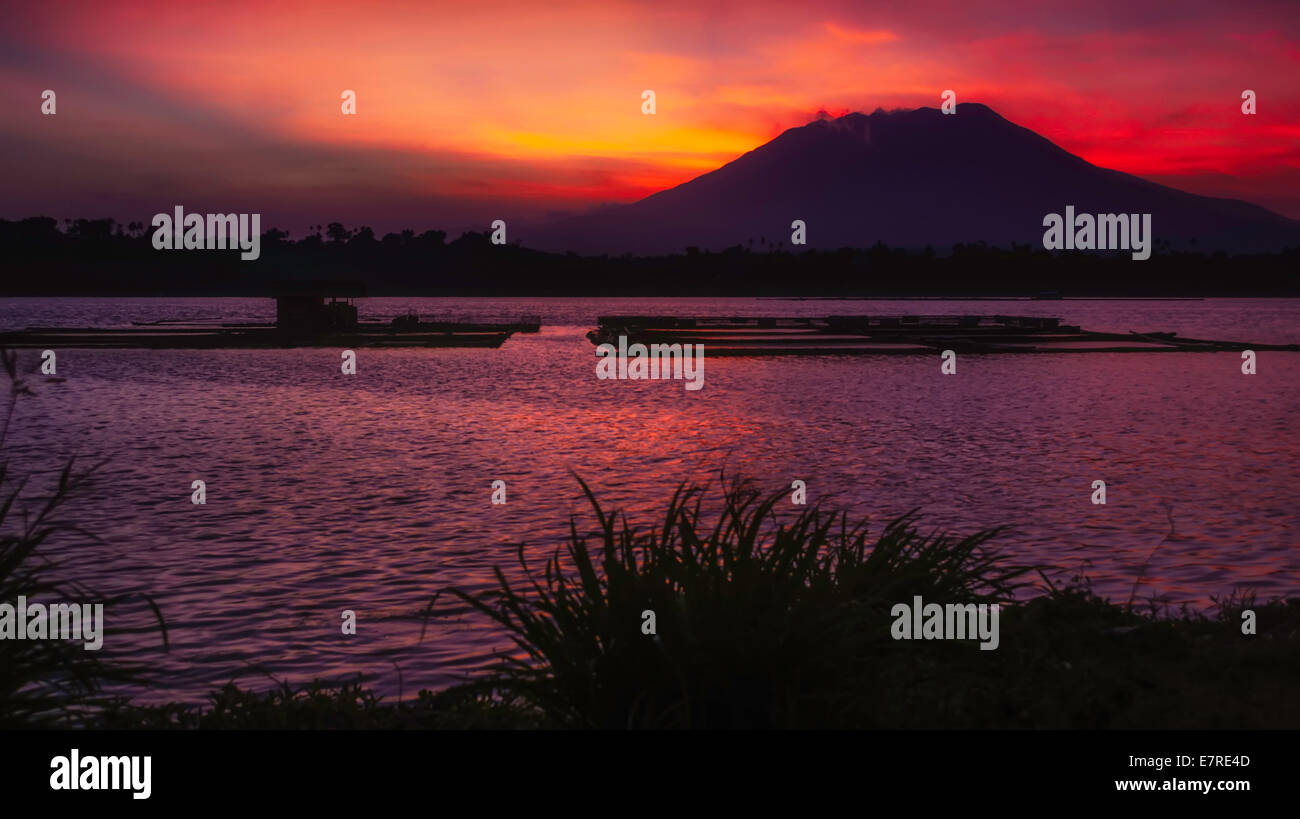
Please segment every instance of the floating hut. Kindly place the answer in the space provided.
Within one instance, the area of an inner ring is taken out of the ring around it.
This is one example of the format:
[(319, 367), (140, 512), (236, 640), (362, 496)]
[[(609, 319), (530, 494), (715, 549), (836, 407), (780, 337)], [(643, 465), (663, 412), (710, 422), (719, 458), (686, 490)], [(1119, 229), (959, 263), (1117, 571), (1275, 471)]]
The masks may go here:
[(274, 290), (276, 305), (276, 329), (284, 333), (303, 334), (315, 334), (354, 331), (358, 325), (358, 313), (353, 299), (366, 296), (364, 284), (359, 282), (326, 282), (292, 281), (278, 283)]

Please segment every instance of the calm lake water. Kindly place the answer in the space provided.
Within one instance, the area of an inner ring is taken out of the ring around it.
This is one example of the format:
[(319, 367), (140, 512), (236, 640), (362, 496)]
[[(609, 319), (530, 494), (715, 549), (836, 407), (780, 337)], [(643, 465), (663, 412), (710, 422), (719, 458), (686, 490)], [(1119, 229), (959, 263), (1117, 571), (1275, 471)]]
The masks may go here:
[[(1008, 560), (1045, 564), (1058, 579), (1086, 573), (1099, 593), (1126, 601), (1151, 554), (1138, 596), (1201, 607), (1240, 584), (1266, 598), (1300, 593), (1300, 353), (1260, 353), (1257, 376), (1242, 376), (1238, 353), (961, 356), (956, 377), (941, 376), (938, 357), (706, 358), (704, 390), (687, 392), (681, 382), (598, 381), (592, 345), (583, 336), (600, 313), (653, 312), (686, 314), (1001, 313), (1054, 316), (1096, 330), (1171, 330), (1192, 337), (1300, 344), (1298, 300), (1116, 301), (803, 301), (731, 299), (362, 299), (362, 318), (390, 317), (414, 307), (423, 317), (500, 318), (541, 315), (542, 333), (515, 336), (498, 350), (360, 349), (356, 376), (342, 376), (338, 349), (216, 351), (58, 350), (59, 383), (31, 376), (37, 395), (18, 402), (6, 447), (17, 474), (36, 474), (27, 496), (36, 499), (68, 457), (105, 461), (94, 485), (70, 503), (65, 515), (102, 539), (62, 538), (48, 544), (69, 575), (106, 591), (144, 590), (156, 599), (167, 619), (173, 648), (163, 654), (155, 636), (112, 636), (104, 651), (148, 658), (159, 684), (141, 699), (195, 699), (231, 679), (265, 688), (268, 674), (293, 681), (363, 672), (369, 685), (391, 696), (455, 682), (510, 645), (489, 622), (465, 614), (430, 622), (422, 643), (419, 611), (440, 588), (488, 589), (495, 565), (517, 578), (516, 543), (525, 542), (537, 565), (564, 538), (570, 514), (588, 511), (570, 469), (587, 479), (603, 503), (650, 525), (679, 481), (741, 472), (776, 490), (803, 479), (812, 499), (827, 497), (878, 525), (916, 506), (927, 525), (962, 533), (1000, 524), (1014, 527), (995, 543)], [(117, 324), (162, 318), (273, 319), (272, 301), (252, 299), (0, 299), (0, 326)], [(110, 626), (144, 626), (144, 611), (130, 604), (109, 612)], [(358, 635), (339, 634), (343, 609), (358, 612)], [(1106, 506), (1091, 504), (1091, 483), (1101, 478), (1109, 486)], [(490, 483), (507, 481), (508, 504), (490, 504)], [(207, 505), (189, 502), (194, 479), (207, 483)], [(22, 367), (37, 370), (37, 351), (23, 351)]]

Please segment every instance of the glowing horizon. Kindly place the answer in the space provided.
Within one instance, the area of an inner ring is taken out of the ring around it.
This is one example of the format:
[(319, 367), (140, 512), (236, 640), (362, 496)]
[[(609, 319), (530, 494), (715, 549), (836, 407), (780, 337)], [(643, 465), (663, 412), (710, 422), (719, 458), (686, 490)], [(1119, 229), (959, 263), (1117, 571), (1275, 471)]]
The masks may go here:
[[(74, 1), (12, 11), (10, 34), (0, 35), (0, 83), (10, 115), (2, 125), (5, 184), (0, 216), (141, 218), (182, 201), (194, 210), (256, 210), (271, 224), (292, 229), (333, 220), (385, 230), (469, 225), (490, 218), (528, 218), (638, 199), (712, 170), (825, 111), (835, 114), (938, 105), (942, 89), (953, 88), (960, 102), (979, 102), (1091, 162), (1200, 194), (1238, 197), (1300, 219), (1300, 8), (1282, 3), (1149, 10), (1109, 0), (1043, 11), (1017, 0), (974, 11), (957, 2), (921, 2), (904, 9), (820, 1), (795, 8), (782, 4), (583, 2), (557, 7), (507, 2), (485, 8), (433, 7), (407, 2), (288, 4), (268, 14), (245, 2), (185, 9), (150, 0), (122, 8)], [(1239, 96), (1246, 87), (1259, 94), (1258, 115), (1242, 116)], [(58, 94), (57, 116), (40, 116), (40, 93), (48, 87)], [(357, 92), (357, 116), (340, 114), (342, 90)], [(657, 114), (640, 112), (642, 90), (657, 92)]]

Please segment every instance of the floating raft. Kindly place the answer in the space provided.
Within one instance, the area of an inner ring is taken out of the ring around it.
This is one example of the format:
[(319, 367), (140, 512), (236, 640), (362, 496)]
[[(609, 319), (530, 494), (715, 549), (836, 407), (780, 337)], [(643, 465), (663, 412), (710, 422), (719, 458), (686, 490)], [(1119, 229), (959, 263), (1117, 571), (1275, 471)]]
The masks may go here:
[(130, 327), (96, 328), (33, 327), (23, 331), (0, 333), (0, 347), (16, 348), (51, 347), (185, 349), (328, 347), (465, 347), (498, 348), (515, 332), (538, 333), (541, 323), (537, 317), (526, 317), (517, 322), (479, 323), (460, 321), (423, 321), (413, 312), (384, 321), (360, 321), (354, 299), (365, 295), (363, 283), (337, 280), (281, 281), (275, 287), (276, 323), (223, 323), (218, 319), (165, 319), (149, 322), (133, 322)]
[(595, 344), (618, 344), (619, 336), (625, 336), (628, 343), (657, 344), (702, 343), (708, 356), (929, 354), (944, 350), (971, 353), (1200, 352), (1253, 350), (1262, 351), (1300, 351), (1300, 345), (1275, 345), (1184, 338), (1170, 332), (1124, 333), (1095, 332), (1064, 324), (1057, 318), (998, 315), (921, 315), (797, 317), (750, 316), (732, 317), (688, 317), (633, 315), (599, 316), (599, 327), (586, 335)]
[(497, 325), (446, 324), (435, 322), (396, 326), (377, 322), (358, 322), (355, 327), (335, 332), (301, 333), (283, 331), (270, 324), (191, 325), (176, 323), (137, 325), (127, 328), (32, 328), (22, 331), (0, 333), (0, 348), (70, 348), (232, 349), (312, 347), (499, 347), (517, 330)]
[[(516, 322), (420, 321), (412, 323), (403, 316), (391, 322), (373, 321), (358, 322), (358, 327), (369, 333), (368, 327), (383, 331), (392, 328), (425, 332), (475, 332), (538, 333), (540, 329), (540, 319), (536, 317), (526, 317)], [(275, 323), (261, 322), (225, 323), (216, 320), (161, 319), (152, 321), (132, 321), (131, 327), (199, 329), (197, 328), (276, 328)], [(29, 328), (29, 332), (50, 330), (71, 331), (57, 328)]]

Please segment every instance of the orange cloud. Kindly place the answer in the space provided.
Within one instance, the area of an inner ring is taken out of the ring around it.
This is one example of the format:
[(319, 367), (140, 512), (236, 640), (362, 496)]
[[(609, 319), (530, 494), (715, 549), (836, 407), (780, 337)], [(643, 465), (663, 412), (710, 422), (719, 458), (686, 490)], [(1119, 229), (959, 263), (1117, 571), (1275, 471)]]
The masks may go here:
[(894, 42), (900, 39), (896, 33), (886, 30), (862, 30), (854, 29), (831, 22), (826, 22), (825, 29), (836, 38), (854, 43), (865, 44), (880, 44)]

